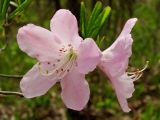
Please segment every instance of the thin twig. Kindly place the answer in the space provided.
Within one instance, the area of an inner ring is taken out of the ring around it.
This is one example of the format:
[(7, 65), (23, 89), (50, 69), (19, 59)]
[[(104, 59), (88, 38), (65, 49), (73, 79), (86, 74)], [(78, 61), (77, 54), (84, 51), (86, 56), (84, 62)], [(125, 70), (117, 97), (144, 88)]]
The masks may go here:
[(0, 95), (5, 95), (3, 96), (12, 95), (16, 95), (17, 96), (24, 97), (22, 93), (21, 92), (17, 92), (7, 91), (0, 91)]
[(21, 79), (23, 76), (24, 75), (10, 75), (4, 74), (0, 74), (0, 77), (13, 78)]
[(8, 30), (9, 26), (7, 14), (6, 17), (5, 22), (3, 26), (4, 30), (4, 40), (5, 42), (3, 47), (1, 48), (0, 49), (0, 53), (6, 49), (8, 45)]

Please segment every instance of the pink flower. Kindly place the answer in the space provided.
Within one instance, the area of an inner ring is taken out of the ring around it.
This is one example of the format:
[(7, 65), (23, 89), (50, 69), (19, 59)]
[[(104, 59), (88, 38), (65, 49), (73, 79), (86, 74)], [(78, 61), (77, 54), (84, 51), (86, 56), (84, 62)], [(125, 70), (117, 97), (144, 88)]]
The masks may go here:
[(128, 108), (127, 98), (130, 98), (135, 89), (134, 90), (134, 86), (133, 82), (139, 78), (142, 74), (142, 71), (148, 66), (145, 66), (145, 68), (139, 71), (135, 72), (126, 72), (128, 65), (129, 57), (130, 57), (132, 53), (131, 49), (133, 40), (131, 35), (130, 33), (137, 20), (136, 18), (132, 18), (127, 21), (121, 33), (115, 42), (107, 49), (102, 52), (103, 55), (101, 59), (101, 63), (99, 64), (99, 68), (107, 75), (113, 86), (113, 87), (115, 90), (119, 103), (121, 107), (124, 112), (129, 112), (130, 110), (129, 106)]
[(97, 64), (100, 62), (101, 54), (100, 50), (92, 39), (88, 38), (84, 40), (79, 36), (78, 32), (78, 28), (77, 21), (75, 17), (71, 12), (67, 10), (62, 9), (57, 11), (53, 17), (51, 21), (51, 31), (35, 25), (29, 24), (19, 29), (17, 36), (17, 39), (20, 49), (28, 54), (28, 55), (37, 59), (38, 63), (26, 74), (24, 76), (20, 83), (20, 86), (23, 94), (26, 98), (30, 98), (43, 95), (57, 82), (60, 82), (62, 89), (61, 95), (62, 99), (67, 107), (76, 110), (82, 110), (88, 102), (90, 93), (89, 89), (89, 85), (85, 79), (85, 74), (95, 69)]

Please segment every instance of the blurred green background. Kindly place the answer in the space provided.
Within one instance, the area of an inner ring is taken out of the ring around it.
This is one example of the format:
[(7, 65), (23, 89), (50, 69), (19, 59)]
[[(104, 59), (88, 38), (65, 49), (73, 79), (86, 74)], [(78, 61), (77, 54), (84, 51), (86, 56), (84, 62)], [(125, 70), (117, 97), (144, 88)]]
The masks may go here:
[[(46, 95), (32, 99), (27, 99), (15, 96), (4, 96), (0, 95), (0, 120), (160, 120), (160, 0), (101, 0), (104, 6), (110, 6), (112, 10), (99, 36), (106, 36), (103, 45), (106, 48), (113, 43), (123, 27), (123, 26), (127, 20), (132, 17), (137, 17), (138, 21), (132, 32), (134, 40), (133, 49), (133, 53), (129, 65), (136, 68), (142, 68), (148, 59), (150, 62), (149, 68), (146, 70), (141, 78), (135, 82), (135, 88), (136, 90), (132, 98), (128, 100), (132, 111), (129, 113), (123, 113), (118, 103), (114, 92), (111, 85), (100, 71), (96, 70), (91, 73), (87, 76), (87, 80), (89, 81), (91, 92), (90, 100), (86, 108), (80, 112), (73, 111), (66, 108), (60, 98), (60, 89), (59, 84), (55, 85)], [(79, 22), (79, 13), (81, 0), (34, 0), (22, 13), (17, 15), (14, 19), (8, 21), (9, 25), (7, 30), (8, 38), (8, 45), (6, 49), (0, 53), (0, 73), (9, 74), (25, 74), (33, 65), (36, 61), (25, 54), (18, 47), (16, 39), (17, 30), (25, 24), (32, 23), (49, 29), (50, 20), (57, 9), (63, 8), (71, 10), (78, 20)], [(0, 77), (0, 89), (2, 90), (19, 91), (19, 83), (20, 79), (12, 79)], [(93, 8), (97, 0), (86, 0), (84, 1), (88, 14), (89, 14)], [(4, 32), (1, 25), (0, 32), (0, 46), (2, 47), (4, 43)], [(9, 12), (14, 10), (14, 6), (9, 6)]]

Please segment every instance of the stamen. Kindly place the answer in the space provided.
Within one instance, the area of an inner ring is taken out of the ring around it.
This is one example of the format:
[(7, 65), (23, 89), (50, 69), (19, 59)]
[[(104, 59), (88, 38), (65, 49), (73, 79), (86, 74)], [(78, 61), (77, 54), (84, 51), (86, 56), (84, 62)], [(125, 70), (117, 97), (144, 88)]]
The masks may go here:
[(141, 73), (148, 68), (149, 64), (149, 61), (146, 61), (146, 63), (144, 67), (140, 70), (139, 69), (134, 72), (127, 72), (128, 75), (136, 74), (140, 74)]
[(149, 61), (146, 61), (146, 63), (143, 69), (138, 72), (142, 72), (147, 69), (149, 65)]
[(129, 77), (134, 80), (136, 80), (140, 78), (143, 74), (143, 71), (147, 69), (149, 65), (149, 61), (146, 61), (146, 63), (144, 67), (142, 67), (144, 68), (140, 70), (138, 69), (137, 71), (133, 72), (126, 72)]
[(144, 74), (140, 74), (136, 76), (135, 79), (136, 80), (137, 80)]
[(53, 64), (51, 65), (53, 66), (51, 70), (48, 70), (42, 71), (41, 67), (41, 63), (38, 63), (38, 68), (41, 74), (45, 76), (49, 76), (52, 75), (57, 79), (61, 79), (71, 70), (73, 65), (75, 65), (75, 61), (77, 57), (77, 56), (74, 50), (72, 49), (74, 48), (70, 48), (69, 51), (67, 49), (68, 53), (69, 54), (65, 55), (62, 59), (57, 59), (57, 62), (59, 63)]

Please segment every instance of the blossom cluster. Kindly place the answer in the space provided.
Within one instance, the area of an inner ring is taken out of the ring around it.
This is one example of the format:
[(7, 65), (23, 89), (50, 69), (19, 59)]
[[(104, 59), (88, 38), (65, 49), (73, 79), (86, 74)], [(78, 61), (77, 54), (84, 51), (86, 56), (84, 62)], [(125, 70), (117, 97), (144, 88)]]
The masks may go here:
[(26, 53), (30, 56), (37, 59), (37, 64), (34, 65), (32, 69), (27, 72), (23, 77), (20, 83), (20, 87), (23, 94), (26, 98), (31, 98), (43, 95), (54, 85), (58, 82), (60, 82), (61, 88), (61, 97), (66, 107), (75, 110), (79, 111), (83, 109), (86, 105), (88, 101), (90, 96), (90, 92), (89, 85), (85, 78), (85, 75), (92, 71), (97, 67), (107, 76), (113, 87), (116, 93), (119, 103), (121, 107), (124, 112), (128, 112), (131, 110), (128, 106), (127, 99), (131, 97), (134, 90), (134, 81), (141, 77), (143, 71), (146, 67), (144, 69), (133, 72), (127, 72), (128, 64), (129, 59), (132, 53), (132, 46), (133, 40), (130, 32), (135, 24), (138, 18), (132, 18), (127, 21), (122, 31), (119, 36), (111, 46), (105, 50), (101, 51), (92, 38), (87, 38), (83, 39), (78, 32), (78, 26), (76, 18), (69, 10), (59, 9), (55, 14), (51, 20), (50, 25), (51, 30), (50, 31), (44, 28), (31, 24), (29, 24), (20, 28), (17, 35), (17, 41), (20, 49)]

